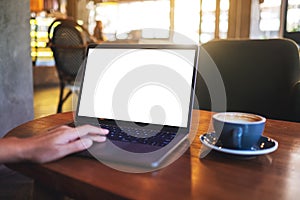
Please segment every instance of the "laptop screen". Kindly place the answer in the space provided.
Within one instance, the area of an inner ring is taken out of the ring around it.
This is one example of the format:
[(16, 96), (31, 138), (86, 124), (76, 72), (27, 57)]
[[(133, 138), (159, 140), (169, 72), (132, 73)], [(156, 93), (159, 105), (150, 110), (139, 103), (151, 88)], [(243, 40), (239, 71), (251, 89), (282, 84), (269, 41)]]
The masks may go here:
[(177, 46), (164, 48), (161, 47), (145, 48), (135, 45), (129, 48), (125, 47), (99, 45), (98, 47), (90, 48), (88, 50), (83, 82), (81, 88), (81, 95), (79, 99), (78, 116), (89, 117), (101, 119), (115, 120), (181, 127), (187, 127), (188, 123), (192, 100), (192, 87), (195, 69), (194, 69), (197, 52), (197, 48), (178, 48)]

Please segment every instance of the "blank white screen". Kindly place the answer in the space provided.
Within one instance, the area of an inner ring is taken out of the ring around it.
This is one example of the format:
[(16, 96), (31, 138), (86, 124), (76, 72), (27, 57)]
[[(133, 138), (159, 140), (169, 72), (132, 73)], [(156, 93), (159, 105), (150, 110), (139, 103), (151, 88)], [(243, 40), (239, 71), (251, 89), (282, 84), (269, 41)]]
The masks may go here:
[(84, 78), (84, 82), (81, 93), (80, 104), (78, 115), (83, 116), (110, 119), (139, 122), (174, 126), (183, 127), (187, 127), (188, 115), (190, 102), (191, 88), (195, 55), (195, 50), (189, 49), (109, 49), (96, 48), (89, 51)]

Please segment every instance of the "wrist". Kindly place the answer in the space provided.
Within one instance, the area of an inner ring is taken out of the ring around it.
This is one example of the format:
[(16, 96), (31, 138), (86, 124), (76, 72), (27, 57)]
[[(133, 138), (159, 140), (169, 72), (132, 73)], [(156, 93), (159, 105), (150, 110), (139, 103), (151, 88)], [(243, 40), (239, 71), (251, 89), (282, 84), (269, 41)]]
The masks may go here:
[(25, 141), (28, 139), (15, 138), (16, 141), (15, 150), (16, 155), (15, 155), (18, 160), (19, 161), (23, 162), (23, 161), (27, 162), (25, 161), (31, 161), (31, 156), (30, 158), (32, 145), (29, 144)]
[(10, 137), (6, 138), (0, 139), (0, 163), (11, 163), (23, 161), (29, 160), (26, 158), (27, 152), (26, 154), (27, 150), (25, 149), (30, 148), (25, 145), (24, 145), (22, 139), (14, 137)]

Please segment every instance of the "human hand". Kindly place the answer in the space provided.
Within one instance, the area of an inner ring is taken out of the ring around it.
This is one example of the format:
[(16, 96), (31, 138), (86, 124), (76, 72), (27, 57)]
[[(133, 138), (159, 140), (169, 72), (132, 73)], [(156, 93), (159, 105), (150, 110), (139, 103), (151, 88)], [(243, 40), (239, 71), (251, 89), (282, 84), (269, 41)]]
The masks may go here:
[[(89, 125), (85, 125), (74, 128), (67, 126), (61, 126), (54, 129), (48, 131), (42, 134), (28, 138), (7, 138), (3, 139), (0, 143), (6, 145), (8, 149), (13, 149), (8, 147), (14, 146), (15, 155), (11, 155), (8, 162), (29, 161), (38, 163), (42, 163), (49, 162), (54, 160), (59, 159), (69, 154), (81, 151), (88, 148), (92, 146), (93, 142), (104, 142), (106, 139), (105, 135), (108, 134), (108, 130), (103, 129)], [(1, 151), (0, 153), (0, 162), (1, 160)], [(6, 139), (6, 142), (2, 141)]]

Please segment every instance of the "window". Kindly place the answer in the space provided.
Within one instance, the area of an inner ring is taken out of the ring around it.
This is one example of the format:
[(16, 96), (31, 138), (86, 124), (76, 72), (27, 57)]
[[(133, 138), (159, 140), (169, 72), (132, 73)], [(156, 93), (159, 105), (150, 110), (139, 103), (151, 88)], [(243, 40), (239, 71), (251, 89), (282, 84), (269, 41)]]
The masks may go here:
[(223, 38), (221, 39), (227, 38), (228, 26), (229, 2), (229, 0), (201, 0), (201, 6), (200, 4), (201, 9), (200, 14), (200, 43), (204, 43), (215, 38)]
[[(148, 1), (114, 2), (105, 2), (94, 5), (90, 6), (90, 12), (89, 29), (91, 34), (95, 25), (95, 20), (101, 20), (104, 28), (103, 31), (108, 40), (125, 39), (132, 39), (136, 36), (142, 38), (157, 39), (155, 38), (164, 39), (169, 38), (169, 30), (171, 29), (185, 36), (195, 42), (199, 42), (203, 43), (215, 38), (227, 38), (228, 26), (228, 19), (230, 0), (189, 0), (188, 2), (185, 0), (150, 0)], [(162, 30), (164, 31), (146, 32), (140, 31), (147, 28), (153, 28)], [(175, 37), (173, 42), (178, 42)]]
[(220, 3), (220, 7), (219, 24), (219, 38), (223, 39), (227, 38), (228, 27), (228, 23), (229, 7), (229, 0), (221, 0)]
[(255, 38), (259, 39), (268, 38), (275, 38), (279, 37), (280, 23), (280, 22), (281, 0), (264, 0), (264, 2), (259, 4), (259, 0), (255, 0), (253, 1), (252, 2), (252, 6), (251, 23), (250, 38)]
[(300, 0), (289, 0), (288, 3), (287, 11), (286, 24), (286, 31), (289, 32), (300, 32)]
[(198, 0), (189, 0), (188, 2), (185, 0), (175, 0), (174, 3), (174, 31), (181, 34), (195, 42), (199, 42), (199, 31), (200, 11), (200, 1)]
[[(102, 20), (104, 28), (103, 31), (106, 36), (108, 40), (123, 39), (131, 39), (135, 36), (145, 38), (169, 38), (170, 18), (170, 0), (161, 0), (159, 1), (149, 1), (121, 3), (112, 2), (100, 3), (96, 4), (95, 13), (91, 12), (89, 13), (93, 15), (94, 20)], [(148, 29), (153, 28), (168, 31), (156, 31), (138, 32), (144, 29)], [(90, 20), (90, 26), (93, 26), (89, 30), (93, 29), (95, 23)]]

